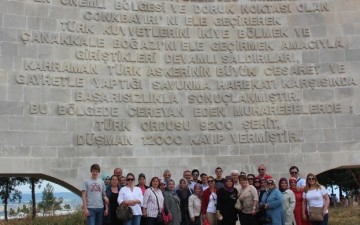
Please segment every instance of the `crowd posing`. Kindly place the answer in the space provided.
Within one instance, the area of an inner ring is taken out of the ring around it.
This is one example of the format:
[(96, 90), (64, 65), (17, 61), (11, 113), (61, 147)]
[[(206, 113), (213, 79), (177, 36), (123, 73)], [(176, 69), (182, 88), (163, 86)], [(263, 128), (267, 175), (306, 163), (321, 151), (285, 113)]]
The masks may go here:
[[(262, 164), (258, 166), (258, 175), (246, 174), (237, 170), (232, 170), (230, 175), (223, 177), (223, 170), (219, 166), (215, 170), (215, 176), (200, 173), (197, 169), (184, 171), (183, 176), (177, 184), (171, 177), (170, 170), (165, 170), (162, 178), (152, 177), (147, 187), (146, 182), (146, 176), (142, 173), (137, 176), (137, 185), (135, 174), (129, 173), (123, 177), (121, 168), (116, 168), (112, 177), (106, 177), (105, 182), (99, 177), (100, 167), (97, 163), (90, 167), (91, 178), (86, 180), (82, 189), (83, 208), (86, 216), (88, 225), (160, 225), (164, 224), (173, 225), (235, 225), (238, 220), (243, 225), (328, 225), (328, 209), (330, 201), (326, 189), (318, 183), (316, 176), (310, 172), (305, 179), (299, 177), (299, 169), (295, 165), (289, 168), (289, 178), (281, 178), (277, 184), (273, 177), (266, 173), (266, 167)], [(119, 206), (130, 206), (132, 213), (131, 218), (125, 221), (118, 218), (116, 212)], [(159, 224), (159, 217), (167, 217), (163, 221)]]

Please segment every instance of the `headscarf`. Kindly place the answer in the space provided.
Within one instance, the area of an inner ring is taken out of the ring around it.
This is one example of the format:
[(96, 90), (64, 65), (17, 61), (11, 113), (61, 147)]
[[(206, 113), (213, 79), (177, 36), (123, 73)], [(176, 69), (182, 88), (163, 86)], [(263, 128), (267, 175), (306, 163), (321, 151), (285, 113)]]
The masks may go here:
[[(193, 194), (197, 196), (201, 201), (202, 197), (202, 186), (201, 185), (197, 183), (197, 184), (194, 185), (194, 193)], [(196, 194), (195, 190), (197, 189), (195, 188), (200, 188), (200, 190), (201, 190), (199, 194)]]
[[(189, 190), (188, 185), (188, 181), (186, 179), (182, 178), (179, 180), (179, 190), (181, 194), (181, 195), (185, 200), (188, 196), (188, 192)], [(187, 187), (183, 188), (181, 186), (182, 181), (185, 182), (186, 186)]]
[[(279, 186), (278, 186), (280, 191), (283, 192), (287, 190), (288, 188), (288, 183), (287, 179), (283, 177), (283, 179), (282, 177), (279, 181)], [(285, 188), (282, 188), (281, 184), (284, 180), (287, 184)]]
[[(231, 176), (226, 176), (224, 180), (224, 184), (223, 188), (227, 191), (229, 192), (233, 192), (234, 190), (234, 182)], [(229, 188), (226, 184), (226, 182), (229, 180), (233, 181), (232, 182), (232, 187)]]

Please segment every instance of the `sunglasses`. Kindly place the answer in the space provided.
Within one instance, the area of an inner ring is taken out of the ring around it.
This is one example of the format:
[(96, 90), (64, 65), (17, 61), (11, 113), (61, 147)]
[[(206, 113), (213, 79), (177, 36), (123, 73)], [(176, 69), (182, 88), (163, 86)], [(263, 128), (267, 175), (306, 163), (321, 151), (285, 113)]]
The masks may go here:
[(291, 172), (291, 174), (297, 174), (299, 172)]
[(260, 183), (260, 181), (253, 181), (256, 183)]
[(274, 183), (272, 182), (267, 182), (267, 185), (274, 185)]
[(314, 180), (316, 179), (314, 178), (308, 178), (309, 181)]
[(134, 179), (128, 178), (127, 181), (134, 181)]
[(258, 171), (262, 171), (266, 169), (258, 169)]
[(255, 180), (252, 178), (248, 178), (248, 180)]
[(214, 182), (214, 180), (209, 180), (206, 182), (210, 183)]

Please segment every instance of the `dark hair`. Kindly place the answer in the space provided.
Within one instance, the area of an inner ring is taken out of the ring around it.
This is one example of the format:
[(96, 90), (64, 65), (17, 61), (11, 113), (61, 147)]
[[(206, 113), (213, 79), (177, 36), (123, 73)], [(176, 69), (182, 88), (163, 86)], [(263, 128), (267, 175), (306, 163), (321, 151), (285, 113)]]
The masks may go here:
[(253, 174), (248, 174), (247, 177), (252, 176), (254, 179), (255, 177), (255, 175)]
[(211, 178), (211, 179), (215, 180), (213, 176), (208, 176), (207, 179)]
[(244, 175), (239, 175), (238, 178), (240, 180), (246, 180), (247, 182), (247, 177)]
[(110, 179), (111, 181), (113, 177), (116, 177), (119, 183), (119, 179), (116, 175), (112, 175)]
[(147, 179), (146, 178), (144, 173), (140, 173), (138, 176), (138, 180), (141, 178)]
[(195, 170), (192, 170), (191, 174), (195, 173), (196, 171), (199, 175), (199, 170), (197, 169), (193, 169)]
[(201, 177), (205, 175), (206, 176), (208, 175), (204, 173), (203, 173), (199, 176)]
[(154, 180), (158, 180), (158, 184), (159, 183), (157, 187), (155, 188), (159, 188), (160, 184), (160, 179), (157, 177), (153, 177), (150, 182), (149, 186), (152, 187), (152, 184)]
[(222, 171), (223, 171), (221, 167), (217, 167), (215, 170), (215, 173), (217, 169), (218, 171), (220, 169)]
[(290, 170), (296, 169), (298, 173), (299, 171), (299, 170), (297, 166), (291, 166), (289, 170), (290, 173), (292, 171)]
[(100, 172), (100, 166), (97, 164), (93, 164), (92, 166), (91, 164), (90, 171), (91, 172), (94, 170), (96, 170)]
[(133, 173), (128, 173), (126, 176), (127, 179), (129, 176), (132, 176), (134, 180), (135, 178), (135, 177)]

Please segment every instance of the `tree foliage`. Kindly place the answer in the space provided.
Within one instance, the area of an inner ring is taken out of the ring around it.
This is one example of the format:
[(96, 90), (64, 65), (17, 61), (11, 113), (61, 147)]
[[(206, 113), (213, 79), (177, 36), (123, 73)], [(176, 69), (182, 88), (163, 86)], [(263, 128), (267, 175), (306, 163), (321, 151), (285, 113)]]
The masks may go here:
[(38, 207), (40, 211), (41, 210), (43, 214), (52, 212), (53, 215), (54, 213), (54, 211), (57, 210), (61, 209), (61, 205), (63, 201), (63, 198), (56, 198), (54, 194), (54, 189), (51, 184), (48, 183), (44, 189), (42, 193), (42, 201), (38, 203)]
[(351, 194), (357, 194), (359, 193), (360, 185), (360, 168), (345, 168), (343, 169), (335, 169), (324, 172), (318, 175), (317, 174), (317, 178), (321, 184), (326, 186), (328, 187), (334, 185), (335, 185), (339, 186), (340, 190), (345, 191)]
[(22, 192), (16, 189), (17, 186), (26, 182), (26, 179), (22, 177), (0, 177), (0, 197), (4, 206), (4, 213), (5, 221), (9, 220), (8, 219), (7, 214), (7, 207), (9, 202), (21, 201), (22, 193)]

